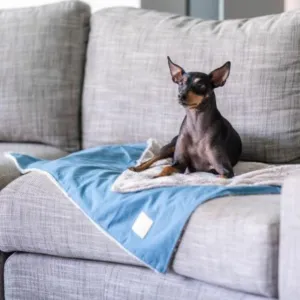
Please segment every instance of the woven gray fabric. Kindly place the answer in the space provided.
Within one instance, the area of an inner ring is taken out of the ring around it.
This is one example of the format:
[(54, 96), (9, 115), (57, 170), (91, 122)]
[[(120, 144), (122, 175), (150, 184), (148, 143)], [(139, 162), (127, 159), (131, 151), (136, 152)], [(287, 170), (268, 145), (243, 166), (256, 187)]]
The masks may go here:
[(244, 147), (242, 158), (248, 160), (270, 162), (286, 162), (300, 157), (300, 104), (299, 100), (300, 86), (300, 50), (299, 46), (300, 32), (300, 11), (291, 12), (246, 20), (206, 21), (168, 14), (130, 8), (113, 8), (100, 11), (92, 16), (83, 100), (83, 146), (87, 147), (102, 144), (133, 142), (143, 142), (152, 137), (165, 142), (178, 133), (184, 112), (177, 102), (177, 88), (171, 79), (167, 63), (167, 54), (176, 63), (184, 67), (186, 71), (202, 71), (207, 73), (222, 65), (229, 59), (232, 63), (231, 74), (225, 86), (216, 90), (218, 106), (223, 115), (227, 117), (241, 135)]
[(0, 190), (12, 181), (21, 175), (12, 160), (5, 157), (5, 152), (15, 152), (22, 153), (46, 159), (55, 159), (67, 155), (67, 152), (58, 149), (50, 146), (39, 144), (12, 143), (0, 143)]
[(1, 113), (0, 134), (0, 141), (19, 142), (39, 142), (51, 145), (70, 151), (79, 149), (79, 111), (83, 77), (83, 73), (89, 17), (89, 6), (76, 1), (66, 1), (61, 3), (32, 8), (13, 9), (0, 11), (0, 47), (1, 51), (0, 70), (0, 109)]
[(22, 251), (49, 254), (59, 256), (109, 261), (132, 264), (140, 264), (137, 260), (130, 256), (104, 235), (77, 209), (47, 177), (38, 173), (29, 173), (14, 181), (0, 192), (0, 249), (4, 251)]
[[(173, 268), (176, 273), (222, 286), (262, 295), (271, 296), (277, 295), (277, 288), (279, 203), (278, 196), (249, 196), (245, 197), (232, 197), (212, 201), (200, 206), (193, 215), (186, 229), (173, 263)], [(138, 265), (138, 261), (129, 255), (103, 234), (80, 212), (45, 175), (41, 175), (37, 173), (30, 173), (14, 181), (0, 193), (0, 249), (4, 251), (19, 251), (41, 253), (67, 257), (81, 258)]]
[(14, 254), (7, 260), (5, 271), (5, 299), (10, 300), (29, 300), (50, 299), (97, 300), (101, 299), (110, 300), (131, 300), (135, 299), (152, 300), (257, 300), (272, 300), (269, 298), (263, 298), (244, 294), (209, 285), (195, 280), (191, 280), (171, 274), (165, 276), (159, 275), (149, 270), (142, 268), (80, 260), (58, 258), (40, 255), (24, 254)]
[(280, 299), (285, 300), (293, 300), (300, 299), (299, 279), (300, 277), (300, 239), (299, 241), (300, 227), (300, 175), (288, 178), (285, 182), (282, 190), (281, 209), (281, 213), (280, 218), (281, 222), (280, 231), (280, 248), (279, 271), (280, 269), (279, 278), (279, 283)]
[(210, 201), (199, 207), (191, 217), (181, 241), (172, 267), (176, 273), (215, 284), (256, 294), (277, 297), (278, 266), (280, 195), (261, 195), (243, 197), (239, 196), (231, 197)]

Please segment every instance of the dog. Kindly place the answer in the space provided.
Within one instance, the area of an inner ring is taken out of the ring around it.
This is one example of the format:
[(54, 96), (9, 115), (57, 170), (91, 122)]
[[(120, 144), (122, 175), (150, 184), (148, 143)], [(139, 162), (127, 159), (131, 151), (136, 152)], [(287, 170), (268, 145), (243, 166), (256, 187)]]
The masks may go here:
[(242, 150), (242, 144), (240, 136), (227, 119), (222, 116), (217, 107), (214, 90), (219, 87), (224, 86), (230, 74), (231, 63), (227, 62), (221, 67), (208, 74), (197, 72), (185, 72), (183, 68), (176, 64), (167, 56), (170, 71), (173, 82), (178, 85), (178, 102), (186, 109), (186, 115), (181, 125), (178, 136), (174, 137), (170, 143), (162, 147), (158, 155), (136, 167), (130, 168), (132, 171), (139, 172), (145, 170), (158, 160), (169, 158), (173, 159), (172, 165), (163, 168), (160, 174), (154, 177), (168, 176), (175, 173), (196, 172), (209, 172), (224, 178), (232, 178), (234, 175), (233, 168), (237, 163), (240, 157)]

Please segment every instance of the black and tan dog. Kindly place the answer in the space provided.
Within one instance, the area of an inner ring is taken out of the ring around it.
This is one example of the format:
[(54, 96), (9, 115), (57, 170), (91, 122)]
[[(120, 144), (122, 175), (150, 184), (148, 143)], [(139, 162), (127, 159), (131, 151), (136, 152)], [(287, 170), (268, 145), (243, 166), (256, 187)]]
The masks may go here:
[(224, 85), (230, 73), (230, 62), (225, 63), (224, 65), (208, 74), (197, 72), (185, 72), (180, 66), (173, 63), (168, 56), (168, 61), (172, 79), (178, 86), (179, 93), (178, 98), (179, 102), (186, 110), (186, 115), (182, 123), (178, 137), (174, 137), (172, 141), (161, 149), (158, 155), (136, 167), (130, 169), (137, 172), (143, 171), (148, 168), (155, 162), (161, 159), (173, 157), (173, 165), (164, 168), (160, 174), (155, 177), (167, 176), (177, 172), (183, 173), (187, 170), (190, 172), (202, 171), (217, 174), (223, 177), (230, 178), (234, 176), (233, 167), (238, 161), (240, 157), (242, 149), (242, 145), (240, 137), (229, 122), (223, 117), (217, 108), (214, 89)]

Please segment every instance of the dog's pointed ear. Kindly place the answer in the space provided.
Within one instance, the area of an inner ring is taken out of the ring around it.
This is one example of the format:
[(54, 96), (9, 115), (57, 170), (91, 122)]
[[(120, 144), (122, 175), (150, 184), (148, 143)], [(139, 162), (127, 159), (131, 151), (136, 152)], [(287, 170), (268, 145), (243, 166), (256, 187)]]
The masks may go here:
[(209, 75), (214, 88), (224, 86), (228, 77), (230, 73), (231, 63), (228, 61), (221, 67), (211, 72)]
[(179, 65), (175, 64), (171, 61), (170, 57), (168, 55), (168, 63), (169, 67), (173, 82), (178, 83), (183, 80), (183, 76), (185, 72)]

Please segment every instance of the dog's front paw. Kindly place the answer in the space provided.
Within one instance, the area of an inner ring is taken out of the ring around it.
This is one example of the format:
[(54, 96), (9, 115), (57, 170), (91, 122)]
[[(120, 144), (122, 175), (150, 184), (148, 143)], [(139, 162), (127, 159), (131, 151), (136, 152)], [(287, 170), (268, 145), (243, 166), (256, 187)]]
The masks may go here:
[(136, 167), (129, 167), (128, 170), (135, 172), (136, 172)]
[(234, 173), (232, 169), (223, 168), (223, 175), (222, 173), (223, 178), (228, 179), (232, 178), (234, 177)]
[(229, 172), (224, 175), (226, 179), (230, 179), (234, 177), (234, 175), (233, 171), (231, 171)]
[(230, 179), (234, 177), (234, 174), (232, 173), (227, 173), (223, 174), (217, 176), (220, 178), (225, 179)]
[(157, 178), (162, 177), (169, 176), (173, 174), (178, 173), (178, 169), (174, 168), (176, 167), (171, 166), (168, 166), (164, 167), (162, 171), (160, 172), (161, 173), (153, 177), (154, 179)]
[(231, 171), (229, 171), (225, 170), (227, 171), (222, 174), (217, 175), (217, 177), (224, 179), (229, 179), (234, 177), (234, 173)]

